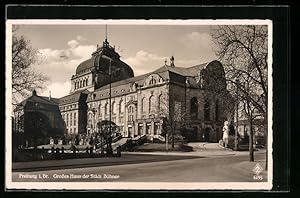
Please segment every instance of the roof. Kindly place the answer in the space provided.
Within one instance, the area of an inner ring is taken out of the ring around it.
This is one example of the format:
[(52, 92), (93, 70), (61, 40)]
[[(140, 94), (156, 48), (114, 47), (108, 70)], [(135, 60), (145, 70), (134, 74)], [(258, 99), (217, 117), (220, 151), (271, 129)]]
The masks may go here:
[(205, 63), (197, 65), (190, 67), (179, 67), (163, 66), (151, 73), (163, 72), (164, 71), (168, 71), (184, 76), (197, 76), (199, 71), (200, 70), (204, 69), (208, 63)]
[[(112, 83), (111, 82), (111, 87), (116, 87), (122, 85), (136, 82), (139, 85), (143, 84), (144, 81), (146, 77), (152, 74), (159, 74), (165, 80), (169, 78), (168, 72), (172, 72), (183, 76), (197, 76), (199, 69), (203, 69), (208, 64), (206, 63), (198, 65), (186, 68), (184, 67), (177, 67), (163, 66), (152, 72), (148, 73), (138, 76), (130, 78)], [(105, 85), (105, 86), (98, 88), (100, 89), (94, 90), (97, 91), (104, 90), (109, 88), (109, 85)]]
[(81, 90), (74, 92), (70, 94), (59, 99), (59, 104), (65, 104), (77, 102), (79, 101), (82, 94), (87, 94), (90, 92), (87, 90)]
[(34, 95), (31, 96), (24, 100), (20, 103), (23, 107), (24, 106), (29, 102), (38, 103), (50, 105), (58, 105), (57, 100), (56, 98), (51, 98), (49, 101), (49, 97)]

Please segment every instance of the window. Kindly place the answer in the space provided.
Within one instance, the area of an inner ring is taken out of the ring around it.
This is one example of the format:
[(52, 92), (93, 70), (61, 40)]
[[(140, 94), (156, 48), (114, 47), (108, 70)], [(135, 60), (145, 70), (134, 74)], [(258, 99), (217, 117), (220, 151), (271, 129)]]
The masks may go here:
[(72, 126), (73, 125), (72, 120), (73, 120), (72, 117), (72, 113), (70, 113), (70, 126)]
[(68, 114), (66, 114), (66, 122), (68, 127), (69, 125), (69, 119), (68, 121), (69, 117), (68, 119)]
[(86, 79), (86, 87), (88, 84), (88, 79)]
[(143, 97), (141, 100), (141, 112), (144, 113), (145, 111), (144, 106), (145, 108), (145, 99)]
[(206, 121), (210, 120), (210, 104), (208, 100), (205, 100), (204, 107), (204, 120), (206, 120)]
[(115, 114), (116, 113), (115, 110), (116, 109), (115, 106), (116, 103), (114, 102), (112, 102), (111, 106), (112, 104), (111, 109), (112, 114)]
[(191, 118), (193, 119), (197, 119), (198, 115), (198, 101), (196, 97), (193, 97), (191, 100), (191, 108), (190, 110), (191, 114)]
[(120, 124), (123, 124), (124, 122), (124, 117), (120, 117), (119, 120)]
[(124, 102), (125, 101), (121, 100), (119, 106), (120, 104), (119, 108), (119, 112), (122, 113), (124, 112), (124, 106), (125, 108), (124, 103)]
[(102, 112), (101, 108), (101, 104), (99, 104), (98, 109), (98, 117), (101, 117), (102, 115), (101, 110)]
[(139, 124), (138, 127), (138, 135), (143, 135), (143, 124)]
[(80, 81), (80, 89), (82, 86), (82, 81)]
[(162, 110), (161, 107), (162, 95), (159, 95), (158, 99), (157, 103), (158, 101), (158, 110), (161, 111)]
[[(74, 112), (74, 126), (78, 125), (76, 123), (76, 112)], [(75, 132), (74, 131), (74, 133), (75, 133)]]
[(109, 114), (108, 103), (106, 103), (105, 106), (105, 115), (108, 115)]
[(155, 108), (154, 107), (154, 103), (155, 105), (154, 100), (154, 96), (152, 96), (154, 95), (150, 96), (149, 101), (149, 112), (153, 112)]
[(158, 135), (160, 131), (160, 124), (159, 123), (155, 123), (154, 128), (154, 135)]
[(128, 121), (134, 121), (134, 107), (133, 106), (129, 106), (128, 109)]
[(149, 123), (150, 124), (146, 124), (146, 134), (150, 134), (151, 132), (151, 124)]
[(149, 83), (151, 85), (155, 84), (156, 82), (156, 80), (152, 78)]

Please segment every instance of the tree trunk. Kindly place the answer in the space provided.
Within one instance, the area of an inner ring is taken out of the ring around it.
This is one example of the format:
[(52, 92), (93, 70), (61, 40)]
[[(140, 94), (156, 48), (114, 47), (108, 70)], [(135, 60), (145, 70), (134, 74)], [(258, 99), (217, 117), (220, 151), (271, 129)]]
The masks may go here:
[(266, 153), (266, 157), (265, 170), (268, 170), (268, 126), (267, 128), (268, 124), (267, 126), (268, 121), (267, 117), (267, 113), (265, 113), (264, 122), (264, 131), (265, 143)]
[(172, 146), (173, 150), (175, 146), (175, 125), (174, 127), (175, 124), (173, 120), (172, 127)]
[(249, 159), (250, 161), (254, 161), (254, 155), (253, 142), (253, 138), (254, 140), (253, 135), (253, 131), (252, 122), (252, 118), (249, 116), (248, 120), (249, 118)]

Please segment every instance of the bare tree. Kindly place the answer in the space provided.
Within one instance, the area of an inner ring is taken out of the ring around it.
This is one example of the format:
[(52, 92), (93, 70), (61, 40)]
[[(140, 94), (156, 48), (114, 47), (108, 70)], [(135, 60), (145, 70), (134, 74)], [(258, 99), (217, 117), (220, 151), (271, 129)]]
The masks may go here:
[(29, 40), (27, 40), (22, 36), (17, 36), (16, 33), (17, 29), (13, 27), (12, 46), (12, 89), (13, 105), (15, 105), (22, 99), (27, 96), (35, 89), (42, 89), (45, 83), (48, 79), (47, 77), (35, 70), (32, 66), (37, 63), (37, 50), (33, 49), (31, 45)]
[[(236, 26), (219, 26), (215, 28), (212, 28), (212, 36), (213, 40), (217, 46), (216, 53), (219, 58), (222, 62), (224, 66), (229, 90), (234, 96), (235, 94), (234, 90), (239, 89), (238, 95), (257, 110), (258, 114), (262, 115), (265, 121), (265, 136), (267, 139), (267, 118), (268, 96), (267, 70), (268, 64), (267, 60), (268, 56), (268, 35), (267, 26), (259, 25), (240, 25)], [(247, 79), (248, 84), (250, 83), (252, 87), (246, 88), (245, 85), (245, 79)], [(266, 168), (267, 166), (267, 160), (266, 162)]]
[(171, 137), (171, 141), (172, 147), (173, 149), (175, 146), (175, 139), (176, 133), (175, 131), (179, 129), (185, 125), (186, 123), (186, 114), (184, 105), (184, 101), (178, 100), (179, 97), (176, 98), (174, 89), (171, 89), (167, 94), (163, 94), (160, 101), (160, 107), (159, 111), (163, 121), (162, 130), (162, 134), (164, 135), (168, 134), (169, 137)]

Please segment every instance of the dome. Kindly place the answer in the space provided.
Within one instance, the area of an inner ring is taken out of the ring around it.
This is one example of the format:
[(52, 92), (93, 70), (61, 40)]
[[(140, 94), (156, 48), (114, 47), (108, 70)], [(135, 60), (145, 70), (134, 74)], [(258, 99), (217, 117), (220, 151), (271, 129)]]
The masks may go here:
[(128, 73), (129, 77), (133, 77), (133, 71), (129, 65), (120, 60), (120, 55), (116, 52), (114, 47), (110, 46), (108, 41), (106, 39), (103, 43), (103, 46), (99, 47), (97, 45), (97, 49), (96, 51), (92, 53), (92, 57), (80, 63), (76, 69), (76, 75), (83, 73), (87, 72), (86, 71), (95, 69), (95, 70), (104, 72), (108, 72), (109, 60), (111, 60), (112, 69), (115, 68), (122, 71)]
[(84, 70), (90, 69), (94, 67), (94, 62), (96, 57), (94, 56), (93, 55), (90, 59), (86, 60), (79, 64), (79, 65), (76, 70), (76, 75), (80, 73), (86, 71)]

